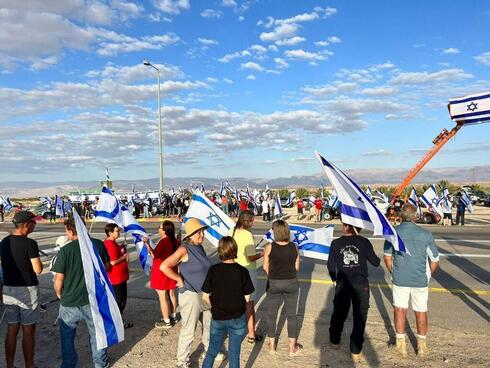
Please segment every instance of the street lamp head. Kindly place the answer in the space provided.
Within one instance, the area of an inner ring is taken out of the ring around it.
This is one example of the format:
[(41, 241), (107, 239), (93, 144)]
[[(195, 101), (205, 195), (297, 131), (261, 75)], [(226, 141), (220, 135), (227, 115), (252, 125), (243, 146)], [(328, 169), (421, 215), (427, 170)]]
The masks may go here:
[(143, 63), (144, 65), (148, 66), (152, 66), (152, 65), (148, 60), (144, 60)]

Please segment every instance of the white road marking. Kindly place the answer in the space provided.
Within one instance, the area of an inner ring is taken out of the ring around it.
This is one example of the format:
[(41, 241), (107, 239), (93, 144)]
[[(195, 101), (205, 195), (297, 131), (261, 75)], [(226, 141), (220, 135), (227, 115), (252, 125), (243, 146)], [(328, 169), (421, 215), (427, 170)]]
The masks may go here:
[[(490, 240), (485, 240), (465, 239), (451, 239), (435, 238), (437, 239), (433, 239), (437, 242), (446, 242), (450, 243), (457, 242), (461, 242), (480, 243), (490, 243)], [(384, 241), (384, 238), (380, 237), (369, 237), (366, 239), (373, 240), (380, 240)], [(263, 235), (252, 235), (256, 238), (263, 238)], [(335, 236), (334, 239), (336, 239)]]
[(440, 256), (447, 257), (452, 257), (471, 258), (490, 258), (490, 255), (480, 254), (468, 254), (450, 253), (439, 253)]

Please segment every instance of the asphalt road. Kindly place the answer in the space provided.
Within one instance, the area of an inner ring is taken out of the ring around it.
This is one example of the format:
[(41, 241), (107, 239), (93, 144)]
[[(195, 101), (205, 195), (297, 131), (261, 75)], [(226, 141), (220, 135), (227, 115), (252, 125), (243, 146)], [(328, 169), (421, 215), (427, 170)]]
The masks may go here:
[[(466, 331), (487, 331), (490, 320), (490, 226), (445, 227), (434, 225), (425, 226), (432, 233), (441, 254), (440, 267), (431, 281), (429, 302), (430, 323), (445, 328)], [(299, 277), (301, 283), (299, 307), (299, 313), (326, 314), (331, 305), (332, 289), (325, 262), (304, 258), (302, 262)], [(392, 315), (390, 281), (390, 276), (382, 262), (381, 267), (376, 268), (370, 267), (371, 299), (370, 315), (378, 315), (388, 324)], [(129, 245), (131, 259), (131, 275), (129, 291), (129, 297), (155, 299), (155, 294), (147, 285), (148, 277), (141, 271), (133, 245)], [(63, 233), (63, 224), (38, 224), (35, 232), (30, 236), (38, 241), (40, 249), (48, 253), (50, 257), (42, 257), (47, 262), (54, 252), (53, 246), (57, 237)], [(50, 273), (45, 273), (40, 278), (43, 300), (53, 299)], [(258, 221), (254, 226), (253, 232), (258, 243), (263, 234), (269, 229), (269, 225)], [(368, 232), (364, 232), (364, 236), (370, 238), (378, 255), (382, 257), (383, 240), (379, 238), (372, 238)], [(95, 223), (92, 229), (93, 236), (104, 240), (103, 223)], [(143, 224), (149, 233), (155, 234), (158, 226), (158, 222), (148, 222)], [(208, 243), (204, 246), (214, 262), (217, 262), (216, 250)], [(0, 238), (6, 235), (9, 228), (9, 224), (0, 224)], [(265, 278), (262, 273), (259, 294), (264, 294)], [(341, 236), (340, 226), (336, 225), (334, 236)]]

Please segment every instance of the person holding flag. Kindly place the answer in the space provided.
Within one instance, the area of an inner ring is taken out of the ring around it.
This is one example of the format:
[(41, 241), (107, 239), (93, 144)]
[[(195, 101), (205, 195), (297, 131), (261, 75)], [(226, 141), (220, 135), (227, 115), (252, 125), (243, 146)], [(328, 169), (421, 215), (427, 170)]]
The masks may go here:
[(438, 268), (439, 256), (438, 249), (430, 232), (418, 226), (414, 222), (416, 215), (416, 209), (411, 203), (405, 203), (401, 210), (402, 223), (396, 228), (398, 235), (410, 250), (410, 254), (399, 252), (389, 240), (385, 241), (384, 248), (384, 260), (388, 271), (392, 274), (394, 315), (396, 338), (396, 348), (403, 357), (407, 357), (407, 349), (405, 339), (406, 318), (409, 300), (415, 313), (417, 329), (417, 354), (424, 357), (428, 352), (426, 342), (426, 338), (428, 321), (427, 317), (428, 287), (430, 278)]
[[(60, 249), (51, 271), (55, 272), (54, 287), (56, 295), (60, 300), (60, 308), (59, 313), (62, 367), (77, 367), (78, 358), (75, 348), (75, 338), (77, 325), (82, 319), (86, 322), (90, 339), (93, 363), (96, 368), (105, 368), (109, 366), (106, 347), (124, 340), (124, 330), (121, 316), (110, 287), (108, 278), (103, 264), (107, 262), (107, 255), (104, 245), (95, 242), (89, 238), (87, 231), (82, 221), (76, 212), (64, 222), (66, 234), (70, 242)], [(75, 216), (78, 216), (79, 226), (77, 227)], [(87, 280), (91, 281), (91, 285), (87, 286)], [(93, 319), (95, 315), (98, 323)], [(96, 248), (97, 253), (93, 253)], [(103, 313), (99, 311), (105, 309)], [(106, 319), (110, 317), (110, 322)], [(91, 270), (88, 264), (92, 266)]]
[(246, 310), (248, 329), (247, 342), (253, 344), (258, 341), (261, 341), (263, 337), (255, 331), (255, 310), (254, 304), (257, 299), (257, 268), (256, 261), (263, 257), (264, 252), (257, 252), (253, 235), (251, 229), (254, 223), (254, 216), (252, 212), (248, 211), (242, 211), (239, 216), (236, 225), (229, 233), (237, 243), (237, 253), (236, 262), (247, 269), (250, 275), (255, 291), (251, 294), (249, 299), (246, 304)]
[(350, 339), (350, 350), (352, 359), (359, 362), (362, 358), (362, 349), (370, 299), (367, 261), (377, 268), (381, 261), (376, 255), (370, 241), (359, 235), (360, 228), (343, 223), (343, 236), (333, 241), (331, 245), (328, 261), (328, 270), (335, 287), (334, 308), (331, 318), (329, 331), (331, 346), (335, 349), (339, 349), (344, 323), (348, 315), (351, 303), (353, 310), (353, 327)]
[[(127, 298), (127, 282), (129, 278), (128, 257), (126, 250), (126, 243), (118, 244), (116, 240), (120, 237), (121, 229), (117, 224), (109, 223), (105, 226), (105, 232), (107, 237), (103, 242), (109, 256), (110, 262), (110, 266), (107, 272), (114, 291), (114, 295), (121, 314), (121, 316), (126, 306)], [(124, 328), (131, 328), (133, 325), (129, 322), (124, 322)]]

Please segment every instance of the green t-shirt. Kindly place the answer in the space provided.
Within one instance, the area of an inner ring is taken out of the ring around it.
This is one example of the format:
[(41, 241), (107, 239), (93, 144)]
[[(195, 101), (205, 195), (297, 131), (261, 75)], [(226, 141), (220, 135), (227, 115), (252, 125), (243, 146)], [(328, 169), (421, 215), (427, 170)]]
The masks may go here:
[[(77, 307), (89, 304), (88, 295), (85, 280), (82, 259), (78, 240), (75, 240), (62, 247), (58, 254), (55, 262), (51, 271), (65, 275), (61, 297), (61, 305), (68, 307)], [(95, 239), (90, 239), (93, 241), (97, 248), (103, 264), (110, 262), (109, 257), (102, 241)]]

